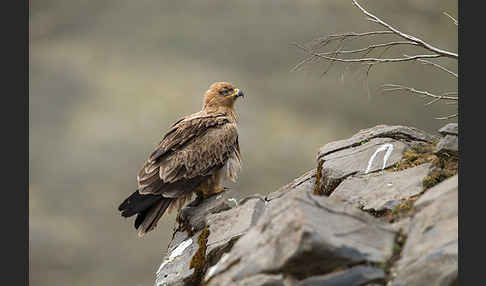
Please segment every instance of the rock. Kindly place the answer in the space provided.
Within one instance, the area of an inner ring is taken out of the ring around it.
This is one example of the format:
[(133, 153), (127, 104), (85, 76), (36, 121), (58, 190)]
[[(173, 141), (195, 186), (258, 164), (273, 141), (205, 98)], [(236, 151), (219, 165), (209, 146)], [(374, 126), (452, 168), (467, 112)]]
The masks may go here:
[(409, 217), (404, 217), (406, 218), (401, 218), (397, 221), (391, 224), (390, 225), (391, 228), (398, 233), (399, 232), (401, 231), (405, 233), (408, 231), (411, 222), (411, 218)]
[[(160, 266), (156, 274), (156, 286), (161, 285), (193, 285), (198, 284), (199, 277), (197, 271), (203, 270), (191, 267), (191, 261), (200, 247), (199, 242), (200, 237), (206, 224), (206, 217), (213, 215), (229, 210), (237, 205), (238, 194), (230, 189), (200, 201), (195, 200), (180, 210), (172, 239), (168, 248), (168, 254)], [(207, 269), (207, 264), (203, 266)], [(203, 255), (205, 259), (205, 253)]]
[(220, 212), (226, 210), (230, 209), (235, 206), (239, 196), (234, 190), (228, 190), (212, 196), (203, 200), (198, 204), (192, 203), (182, 209), (179, 215), (179, 219), (186, 222), (190, 226), (192, 231), (197, 231), (203, 228), (205, 224), (204, 219), (207, 215)]
[[(181, 210), (184, 220), (191, 228), (191, 232), (183, 230), (176, 230), (173, 238), (169, 247), (169, 253), (167, 257), (162, 263), (157, 272), (156, 286), (161, 285), (197, 285), (200, 279), (199, 274), (205, 272), (208, 267), (217, 262), (223, 253), (230, 250), (234, 242), (252, 226), (256, 224), (263, 211), (265, 204), (264, 197), (244, 198), (235, 208), (230, 208), (234, 203), (227, 204), (232, 197), (229, 191), (210, 198), (198, 204), (189, 205)], [(204, 245), (200, 245), (202, 235), (206, 235)], [(201, 253), (195, 253), (201, 248)], [(194, 230), (198, 232), (193, 234)]]
[(423, 143), (431, 143), (437, 139), (436, 137), (428, 134), (418, 129), (404, 126), (395, 126), (379, 125), (372, 128), (361, 130), (355, 135), (348, 139), (332, 142), (327, 144), (319, 150), (317, 159), (318, 163), (318, 173), (316, 177), (318, 184), (318, 194), (330, 195), (343, 179), (349, 176), (357, 174), (364, 174), (385, 169), (399, 162), (402, 157), (405, 150)]
[(391, 210), (402, 201), (412, 196), (420, 194), (424, 189), (423, 184), (423, 180), (429, 171), (430, 164), (423, 164), (419, 166), (395, 172), (384, 172), (353, 176), (346, 179), (337, 187), (331, 195), (332, 197), (366, 210), (372, 209), (376, 211), (387, 210)]
[(453, 156), (457, 156), (458, 154), (459, 143), (458, 140), (458, 123), (450, 123), (439, 129), (439, 133), (444, 136), (441, 140), (437, 143), (435, 151), (436, 154), (443, 154), (445, 153)]
[(458, 124), (456, 123), (450, 123), (439, 129), (439, 133), (445, 136), (446, 135), (453, 135), (458, 136)]
[(375, 285), (382, 285), (385, 278), (384, 270), (368, 266), (363, 266), (359, 265), (346, 270), (332, 273), (320, 276), (314, 276), (301, 281), (296, 280), (289, 277), (285, 278), (282, 274), (273, 275), (265, 274), (259, 274), (239, 281), (230, 285), (239, 286), (288, 286), (292, 285), (303, 286), (319, 286), (323, 285), (330, 286), (350, 286), (369, 285), (374, 282), (381, 283)]
[(219, 213), (209, 215), (206, 219), (206, 223), (209, 227), (209, 234), (206, 255), (209, 260), (209, 265), (213, 264), (219, 260), (222, 254), (230, 249), (235, 241), (248, 231), (250, 227), (256, 224), (263, 212), (265, 205), (264, 199), (256, 197), (243, 201), (238, 207)]
[(279, 198), (291, 191), (313, 190), (314, 186), (316, 177), (316, 168), (308, 171), (290, 183), (280, 188), (276, 191), (269, 194), (265, 197), (265, 201), (270, 201), (274, 199)]
[(458, 137), (454, 135), (447, 135), (439, 141), (436, 146), (435, 153), (439, 154), (444, 153), (448, 153), (448, 154), (457, 156), (458, 154), (458, 150), (459, 146), (458, 141)]
[[(449, 125), (441, 129), (442, 139), (437, 145), (442, 151), (434, 155), (435, 137), (414, 128), (380, 125), (360, 132), (349, 139), (329, 143), (319, 151), (317, 168), (310, 170), (288, 184), (265, 196), (255, 195), (238, 200), (235, 192), (227, 191), (199, 202), (193, 202), (182, 209), (178, 218), (167, 256), (157, 271), (156, 285), (234, 285), (238, 286), (349, 285), (377, 286), (382, 285), (457, 285), (458, 255), (458, 195), (457, 156), (443, 156), (453, 154), (450, 144), (453, 137), (457, 139), (457, 126)], [(385, 219), (368, 214), (383, 211), (394, 209)], [(318, 196), (323, 193), (330, 196)]]
[(318, 159), (323, 156), (343, 149), (356, 146), (361, 144), (361, 142), (376, 138), (392, 138), (396, 140), (407, 141), (412, 141), (433, 142), (437, 138), (417, 128), (403, 126), (399, 126), (377, 125), (377, 126), (359, 131), (359, 132), (348, 139), (331, 142), (327, 144), (318, 151)]
[(376, 138), (357, 146), (350, 147), (325, 155), (319, 158), (320, 171), (319, 192), (328, 195), (332, 192), (339, 183), (350, 175), (363, 174), (380, 170), (385, 169), (395, 164), (401, 160), (403, 153), (409, 146), (399, 141), (389, 138)]
[[(392, 283), (393, 286), (409, 285), (409, 286), (426, 284), (432, 286), (447, 285), (451, 285), (457, 280), (458, 270), (458, 199), (457, 176), (443, 182), (426, 192), (426, 195), (417, 201), (418, 212), (411, 221), (407, 239), (400, 258), (393, 271), (397, 274)], [(455, 188), (452, 186), (456, 184)]]
[(233, 208), (237, 205), (237, 201), (240, 197), (238, 193), (232, 190), (227, 190), (205, 199), (199, 203), (195, 200), (180, 210), (177, 220), (178, 222), (175, 227), (173, 238), (170, 243), (168, 251), (170, 251), (193, 234), (203, 229), (205, 225), (205, 218), (209, 215)]
[(156, 273), (156, 279), (155, 286), (162, 286), (171, 285), (175, 286), (190, 285), (194, 283), (194, 269), (190, 269), (190, 263), (193, 256), (196, 252), (198, 248), (198, 243), (197, 238), (200, 232), (193, 237), (188, 238), (177, 245), (170, 251), (160, 266)]
[(418, 199), (414, 205), (415, 209), (420, 210), (425, 207), (432, 203), (442, 196), (443, 196), (451, 192), (458, 192), (458, 175), (449, 178), (431, 188), (422, 196)]
[(275, 275), (259, 274), (239, 281), (235, 284), (231, 284), (231, 285), (238, 286), (286, 286), (285, 280), (282, 274)]
[(225, 254), (217, 264), (210, 269), (204, 279), (210, 285), (234, 285), (241, 280), (257, 275), (269, 273), (284, 273), (299, 278), (326, 273), (346, 265), (366, 262), (383, 263), (391, 256), (395, 233), (390, 230), (370, 216), (354, 208), (325, 197), (312, 195), (312, 190), (296, 192), (291, 192), (281, 198), (272, 200), (257, 224), (236, 242), (231, 251)]
[(319, 286), (323, 285), (330, 286), (357, 286), (364, 285), (368, 283), (379, 282), (384, 282), (385, 278), (384, 270), (368, 266), (363, 266), (359, 265), (343, 271), (335, 272), (325, 275), (312, 277), (304, 280), (297, 284), (297, 286)]

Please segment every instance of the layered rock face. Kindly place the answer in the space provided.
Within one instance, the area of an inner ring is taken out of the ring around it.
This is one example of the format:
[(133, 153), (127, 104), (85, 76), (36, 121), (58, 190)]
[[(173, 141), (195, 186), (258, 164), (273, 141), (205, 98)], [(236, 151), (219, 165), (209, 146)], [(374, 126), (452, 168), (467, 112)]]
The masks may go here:
[(239, 199), (236, 191), (229, 190), (199, 202), (194, 202), (183, 208), (179, 214), (167, 254), (157, 271), (155, 285), (254, 285), (258, 286), (317, 285), (348, 286), (369, 285), (457, 285), (458, 255), (458, 124), (449, 124), (439, 130), (440, 136), (433, 136), (412, 127), (382, 125), (363, 130), (348, 139), (329, 143), (321, 148), (317, 156), (316, 168), (307, 172), (280, 189), (265, 196), (257, 195)]

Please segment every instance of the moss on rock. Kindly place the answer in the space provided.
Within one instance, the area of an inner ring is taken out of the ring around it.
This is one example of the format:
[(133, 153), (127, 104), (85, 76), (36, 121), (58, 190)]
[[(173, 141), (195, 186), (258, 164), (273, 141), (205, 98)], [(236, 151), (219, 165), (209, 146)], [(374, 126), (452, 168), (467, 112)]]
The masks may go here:
[(198, 283), (202, 280), (204, 273), (206, 270), (206, 252), (208, 239), (210, 231), (207, 225), (198, 236), (198, 249), (191, 259), (190, 265), (190, 269), (194, 269), (194, 282)]
[(316, 172), (316, 179), (315, 181), (313, 194), (316, 195), (322, 195), (322, 192), (320, 188), (322, 173), (322, 171), (323, 161), (319, 161)]
[(427, 144), (420, 144), (404, 151), (402, 159), (389, 170), (392, 171), (399, 171), (414, 167), (425, 163), (429, 163), (434, 164), (439, 160), (437, 155), (434, 155), (435, 143), (431, 143)]
[(437, 142), (434, 143), (422, 144), (415, 146), (405, 151), (401, 160), (394, 166), (389, 171), (399, 171), (426, 163), (430, 163), (432, 167), (428, 175), (424, 179), (423, 181), (424, 191), (431, 187), (456, 174), (458, 170), (458, 158), (455, 156), (450, 156), (447, 154), (435, 154), (435, 147)]

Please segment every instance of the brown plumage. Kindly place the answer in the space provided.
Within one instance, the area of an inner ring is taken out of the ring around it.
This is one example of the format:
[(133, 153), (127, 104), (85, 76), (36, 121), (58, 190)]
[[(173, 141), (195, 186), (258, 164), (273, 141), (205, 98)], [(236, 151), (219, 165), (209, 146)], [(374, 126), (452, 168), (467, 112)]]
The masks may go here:
[(237, 114), (233, 107), (237, 98), (243, 95), (242, 91), (234, 87), (231, 83), (223, 82), (216, 82), (205, 92), (202, 111), (183, 117), (172, 125), (139, 172), (137, 177), (138, 183), (138, 189), (123, 202), (119, 207), (122, 216), (128, 217), (138, 214), (134, 224), (140, 237), (154, 229), (157, 222), (166, 210), (174, 208), (180, 209), (184, 204), (195, 193), (201, 198), (222, 191), (220, 184), (223, 179), (236, 180), (240, 167), (240, 154), (237, 127)]

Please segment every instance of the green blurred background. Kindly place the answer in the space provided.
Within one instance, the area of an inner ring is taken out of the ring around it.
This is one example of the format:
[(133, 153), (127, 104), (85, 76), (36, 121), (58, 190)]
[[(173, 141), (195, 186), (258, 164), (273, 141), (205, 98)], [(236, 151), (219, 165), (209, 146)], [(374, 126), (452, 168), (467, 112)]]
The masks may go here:
[[(414, 126), (433, 133), (447, 122), (433, 118), (455, 112), (456, 107), (439, 103), (426, 107), (423, 100), (403, 95), (380, 95), (380, 85), (386, 83), (406, 84), (435, 92), (457, 90), (457, 81), (429, 66), (417, 64), (395, 64), (376, 67), (369, 78), (371, 97), (367, 95), (362, 71), (351, 65), (342, 77), (344, 66), (336, 64), (326, 76), (319, 77), (326, 65), (313, 65), (299, 72), (289, 71), (304, 55), (292, 42), (306, 43), (317, 37), (337, 32), (381, 30), (367, 21), (349, 1), (338, 0), (274, 1), (210, 1), (100, 0), (96, 1), (30, 0), (30, 7), (29, 186), (30, 199), (30, 285), (153, 285), (154, 274), (164, 256), (176, 214), (163, 217), (155, 231), (140, 239), (133, 228), (133, 219), (122, 219), (116, 210), (119, 203), (136, 188), (136, 174), (169, 125), (180, 116), (198, 111), (201, 107), (203, 93), (213, 81), (230, 81), (245, 91), (246, 97), (235, 106), (240, 114), (240, 142), (243, 159), (243, 170), (237, 184), (228, 184), (243, 195), (272, 192), (314, 166), (318, 148), (328, 142), (348, 137), (360, 130), (379, 124), (400, 124)], [(363, 6), (404, 31), (428, 40), (432, 44), (457, 52), (457, 28), (442, 12), (457, 16), (457, 0), (409, 1), (360, 1)], [(386, 55), (414, 54), (413, 50), (397, 50)], [(439, 61), (457, 72), (456, 61)]]

